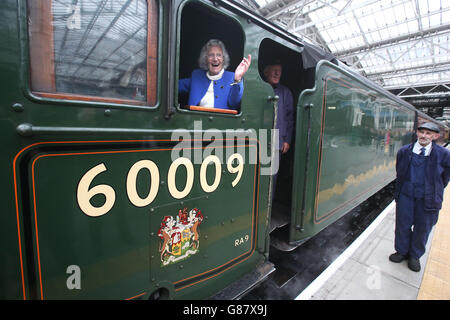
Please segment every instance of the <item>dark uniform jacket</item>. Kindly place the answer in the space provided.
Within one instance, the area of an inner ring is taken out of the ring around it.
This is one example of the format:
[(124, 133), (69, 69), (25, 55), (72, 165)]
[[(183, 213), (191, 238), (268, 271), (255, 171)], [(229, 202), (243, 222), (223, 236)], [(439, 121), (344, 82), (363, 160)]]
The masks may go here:
[[(430, 212), (435, 212), (440, 210), (442, 206), (443, 196), (443, 192), (449, 181), (450, 177), (450, 152), (446, 149), (438, 145), (433, 142), (431, 152), (426, 163), (424, 187), (425, 188), (424, 203), (424, 210)], [(409, 180), (409, 168), (412, 158), (414, 142), (402, 147), (397, 154), (396, 169), (397, 177), (396, 184), (395, 199), (398, 200), (403, 183)]]
[(277, 118), (277, 122), (276, 127), (279, 131), (279, 142), (278, 149), (282, 150), (284, 141), (291, 145), (292, 138), (294, 126), (294, 114), (293, 97), (291, 91), (286, 87), (280, 84), (279, 84), (274, 87), (275, 94), (279, 96)]

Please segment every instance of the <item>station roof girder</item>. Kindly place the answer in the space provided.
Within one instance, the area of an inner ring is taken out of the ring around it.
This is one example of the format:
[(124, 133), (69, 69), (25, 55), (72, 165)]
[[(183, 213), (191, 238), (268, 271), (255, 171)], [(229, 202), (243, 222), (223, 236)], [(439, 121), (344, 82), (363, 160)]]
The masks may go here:
[[(416, 99), (420, 97), (424, 99), (433, 98), (437, 95), (446, 96), (450, 95), (450, 26), (450, 1), (445, 0), (300, 0), (234, 0), (257, 12), (267, 19), (307, 42), (320, 46), (361, 74), (396, 94), (408, 92)], [(433, 90), (423, 90), (430, 86)], [(413, 94), (407, 90), (413, 90)]]

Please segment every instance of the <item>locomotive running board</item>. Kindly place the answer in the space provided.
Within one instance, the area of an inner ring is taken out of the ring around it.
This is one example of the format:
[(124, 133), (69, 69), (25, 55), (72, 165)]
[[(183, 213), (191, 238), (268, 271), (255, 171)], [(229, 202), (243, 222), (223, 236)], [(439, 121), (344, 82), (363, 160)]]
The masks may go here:
[(289, 241), (288, 239), (290, 224), (288, 224), (276, 229), (272, 232), (270, 234), (270, 245), (278, 250), (288, 252), (293, 250), (297, 248), (309, 239), (310, 238), (306, 238), (298, 241)]
[(265, 280), (271, 273), (275, 271), (274, 265), (270, 262), (265, 262), (261, 264), (252, 272), (243, 277), (229, 286), (225, 288), (210, 298), (209, 300), (236, 300), (243, 296), (256, 286)]
[(292, 242), (288, 243), (274, 237), (272, 238), (271, 236), (271, 246), (281, 251), (283, 251), (288, 252), (294, 250), (308, 240), (309, 239), (303, 239), (297, 242)]

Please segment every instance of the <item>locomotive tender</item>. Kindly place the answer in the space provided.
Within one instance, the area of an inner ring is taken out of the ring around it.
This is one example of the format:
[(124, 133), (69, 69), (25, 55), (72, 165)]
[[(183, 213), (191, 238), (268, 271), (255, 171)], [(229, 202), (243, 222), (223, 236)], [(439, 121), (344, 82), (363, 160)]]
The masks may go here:
[[(343, 66), (330, 55), (306, 43), (232, 1), (224, 0), (3, 0), (0, 12), (0, 70), (2, 106), (0, 111), (2, 156), (1, 266), (0, 297), (4, 299), (107, 299), (162, 298), (177, 299), (234, 298), (273, 271), (269, 253), (270, 244), (287, 251), (313, 236), (395, 179), (395, 154), (401, 146), (411, 141), (411, 133), (419, 121), (433, 121), (409, 105)], [(237, 113), (211, 109), (186, 108), (186, 98), (177, 94), (178, 79), (189, 76), (196, 63), (200, 48), (210, 37), (223, 40), (231, 56), (231, 71), (245, 54), (252, 54), (253, 62), (244, 79), (244, 95)], [(277, 191), (273, 201), (271, 193), (271, 140), (277, 99), (261, 74), (264, 65), (276, 57), (284, 64), (282, 83), (291, 89), (296, 107), (294, 143), (280, 166)]]

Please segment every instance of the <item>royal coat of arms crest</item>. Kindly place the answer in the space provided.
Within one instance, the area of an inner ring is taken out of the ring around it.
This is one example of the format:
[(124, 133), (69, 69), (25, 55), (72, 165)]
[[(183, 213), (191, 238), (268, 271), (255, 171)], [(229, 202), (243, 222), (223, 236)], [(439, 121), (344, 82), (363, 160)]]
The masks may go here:
[(200, 243), (199, 238), (199, 226), (203, 220), (203, 216), (197, 208), (192, 209), (187, 213), (187, 208), (183, 208), (183, 210), (180, 209), (178, 214), (175, 218), (172, 216), (165, 216), (158, 231), (158, 236), (160, 237), (161, 241), (159, 249), (162, 266), (164, 266), (181, 261), (198, 252)]

